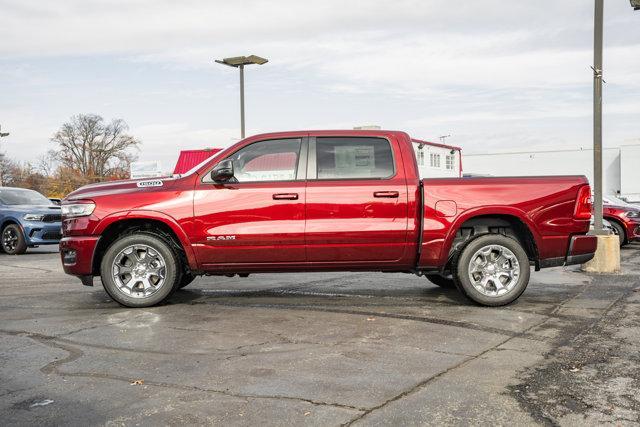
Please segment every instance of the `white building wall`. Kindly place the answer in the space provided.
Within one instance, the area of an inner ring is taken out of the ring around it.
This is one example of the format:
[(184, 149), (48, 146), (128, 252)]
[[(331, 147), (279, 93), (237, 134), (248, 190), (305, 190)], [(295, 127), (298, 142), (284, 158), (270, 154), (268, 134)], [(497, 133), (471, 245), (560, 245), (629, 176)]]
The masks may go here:
[(640, 144), (635, 145), (624, 145), (620, 147), (620, 156), (621, 160), (620, 164), (621, 168), (621, 194), (629, 197), (633, 200), (640, 200)]
[[(420, 148), (419, 144), (413, 144), (416, 157), (421, 178), (446, 177), (460, 177), (460, 160), (461, 152), (458, 150), (452, 150), (448, 148), (433, 146), (425, 144)], [(449, 162), (446, 160), (449, 156)]]
[[(482, 154), (465, 154), (465, 160), (464, 170), (465, 174), (479, 174), (497, 176), (523, 176), (546, 175), (585, 175), (593, 183), (593, 150), (589, 149), (577, 150), (560, 150), (521, 152)], [(615, 194), (621, 191), (621, 148), (604, 148), (603, 153), (603, 189), (605, 194)], [(636, 169), (640, 169), (640, 162), (636, 162)]]

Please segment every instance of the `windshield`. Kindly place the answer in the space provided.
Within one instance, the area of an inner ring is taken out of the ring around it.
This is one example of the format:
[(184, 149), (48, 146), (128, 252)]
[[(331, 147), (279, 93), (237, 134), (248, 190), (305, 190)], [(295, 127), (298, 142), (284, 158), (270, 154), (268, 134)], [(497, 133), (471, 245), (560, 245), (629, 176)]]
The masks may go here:
[(32, 190), (13, 188), (0, 188), (0, 202), (6, 205), (52, 205), (51, 201), (41, 194)]

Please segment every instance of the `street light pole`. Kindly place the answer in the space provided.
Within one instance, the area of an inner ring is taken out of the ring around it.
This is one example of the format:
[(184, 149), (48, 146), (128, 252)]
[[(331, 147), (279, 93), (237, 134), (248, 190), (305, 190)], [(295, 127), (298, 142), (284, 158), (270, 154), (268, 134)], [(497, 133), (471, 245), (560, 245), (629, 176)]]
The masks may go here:
[(594, 25), (594, 61), (593, 70), (594, 74), (593, 93), (593, 123), (594, 165), (594, 230), (595, 234), (607, 234), (603, 229), (603, 202), (602, 179), (602, 78), (603, 56), (603, 6), (604, 0), (595, 0)]
[(240, 100), (241, 122), (241, 139), (245, 139), (245, 117), (244, 94), (244, 65), (239, 65), (240, 83)]
[(267, 58), (262, 58), (255, 55), (248, 56), (244, 56), (228, 58), (225, 58), (221, 60), (215, 60), (215, 62), (235, 68), (239, 68), (240, 80), (240, 100), (241, 138), (245, 139), (245, 116), (244, 93), (244, 66), (252, 64), (262, 65), (268, 62)]

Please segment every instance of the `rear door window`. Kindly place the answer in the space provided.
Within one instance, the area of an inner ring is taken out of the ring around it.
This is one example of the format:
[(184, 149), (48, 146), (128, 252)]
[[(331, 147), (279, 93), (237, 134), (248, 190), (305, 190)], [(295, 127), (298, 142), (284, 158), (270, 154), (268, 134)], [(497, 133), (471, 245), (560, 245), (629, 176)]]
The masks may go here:
[(382, 179), (392, 177), (394, 173), (394, 164), (391, 146), (388, 140), (381, 138), (353, 137), (317, 137), (316, 142), (316, 151), (317, 179)]

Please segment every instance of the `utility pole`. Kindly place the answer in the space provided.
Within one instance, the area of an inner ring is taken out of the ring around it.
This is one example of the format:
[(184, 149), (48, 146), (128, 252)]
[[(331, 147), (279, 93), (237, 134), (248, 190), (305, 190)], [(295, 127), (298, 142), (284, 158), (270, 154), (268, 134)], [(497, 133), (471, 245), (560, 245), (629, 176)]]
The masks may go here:
[[(3, 179), (4, 171), (2, 170), (0, 170), (0, 186), (1, 188), (4, 184), (3, 183)], [(1, 124), (0, 127), (0, 138), (3, 137), (9, 136), (9, 133), (7, 132), (2, 132), (1, 129)], [(2, 164), (5, 162), (2, 162), (4, 155), (1, 151), (0, 153), (0, 168), (2, 168)]]
[(445, 142), (446, 138), (451, 137), (451, 135), (449, 134), (447, 135), (445, 135), (439, 136), (440, 141), (443, 145)]
[(594, 167), (594, 233), (600, 235), (609, 233), (603, 230), (603, 201), (602, 178), (602, 100), (603, 60), (603, 12), (604, 0), (595, 0), (594, 25), (594, 60), (593, 71), (594, 75), (593, 90), (593, 123)]

